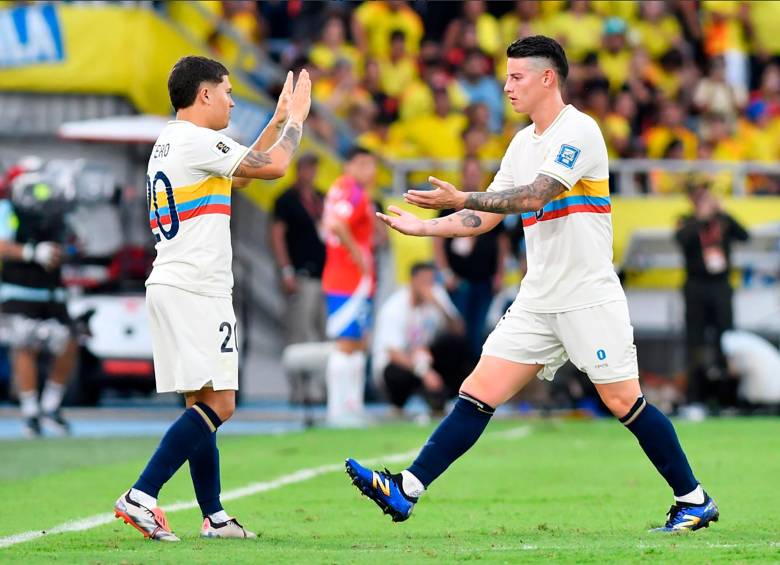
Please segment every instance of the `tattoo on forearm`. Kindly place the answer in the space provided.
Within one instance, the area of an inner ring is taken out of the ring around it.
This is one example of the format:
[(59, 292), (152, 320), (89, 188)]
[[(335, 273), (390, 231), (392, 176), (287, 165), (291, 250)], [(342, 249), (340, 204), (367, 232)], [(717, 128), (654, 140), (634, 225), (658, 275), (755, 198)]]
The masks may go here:
[(233, 175), (239, 177), (250, 176), (250, 169), (255, 168), (262, 167), (271, 163), (272, 161), (270, 155), (265, 151), (261, 151), (251, 150), (244, 158), (236, 169)]
[(431, 226), (442, 225), (449, 229), (443, 233), (439, 234), (442, 237), (456, 237), (470, 234), (463, 231), (462, 227), (476, 230), (480, 228), (482, 224), (482, 218), (472, 210), (464, 209), (460, 211), (441, 218), (428, 220)]
[(286, 125), (278, 143), (291, 154), (297, 149), (300, 143), (302, 133), (300, 125), (291, 122)]
[(546, 175), (540, 174), (531, 184), (500, 191), (479, 193), (470, 193), (466, 199), (465, 209), (499, 213), (511, 213), (535, 211), (543, 207), (546, 203), (565, 190), (565, 186), (559, 181)]
[(464, 227), (473, 228), (478, 228), (481, 226), (482, 222), (481, 218), (471, 210), (465, 209), (455, 214), (461, 217), (461, 223)]

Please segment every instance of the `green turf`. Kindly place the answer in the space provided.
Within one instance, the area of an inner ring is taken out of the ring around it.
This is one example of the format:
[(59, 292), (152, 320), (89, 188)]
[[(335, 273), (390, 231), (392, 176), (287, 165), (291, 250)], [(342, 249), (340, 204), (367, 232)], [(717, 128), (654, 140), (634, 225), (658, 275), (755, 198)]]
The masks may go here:
[[(717, 499), (723, 518), (710, 529), (686, 535), (664, 536), (646, 533), (647, 528), (661, 523), (671, 496), (629, 433), (613, 422), (496, 421), (476, 446), (433, 486), (408, 522), (394, 525), (368, 500), (359, 496), (343, 473), (336, 472), (229, 502), (225, 507), (261, 535), (258, 540), (200, 540), (197, 536), (200, 520), (197, 509), (169, 513), (171, 526), (184, 542), (172, 545), (144, 541), (135, 530), (116, 521), (84, 532), (51, 535), (0, 550), (0, 562), (47, 563), (432, 563), (457, 561), (603, 563), (647, 562), (714, 563), (780, 562), (780, 532), (777, 491), (780, 474), (780, 433), (777, 419), (723, 419), (696, 424), (678, 423), (678, 430), (699, 478)], [(0, 537), (52, 527), (60, 523), (110, 511), (115, 498), (132, 483), (156, 442), (148, 439), (111, 439), (0, 443)], [(360, 458), (407, 451), (420, 446), (432, 428), (398, 424), (357, 431), (320, 430), (283, 436), (227, 437), (220, 440), (224, 490), (273, 479), (298, 470), (342, 461), (345, 456)], [(161, 505), (193, 499), (186, 467), (165, 487)], [(529, 435), (504, 433), (527, 425)]]

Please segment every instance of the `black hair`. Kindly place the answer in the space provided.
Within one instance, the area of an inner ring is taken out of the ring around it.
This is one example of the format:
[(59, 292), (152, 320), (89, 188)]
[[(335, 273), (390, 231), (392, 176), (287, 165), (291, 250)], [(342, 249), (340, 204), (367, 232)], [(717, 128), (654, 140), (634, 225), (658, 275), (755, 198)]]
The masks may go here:
[(508, 58), (525, 58), (536, 57), (545, 58), (551, 61), (561, 84), (564, 83), (568, 75), (569, 68), (565, 52), (559, 43), (550, 37), (539, 35), (519, 39), (510, 44), (506, 52)]
[(397, 30), (393, 30), (390, 36), (390, 41), (392, 42), (398, 40), (404, 40), (406, 39), (406, 35), (402, 30), (396, 29)]
[(186, 56), (178, 60), (169, 75), (168, 84), (169, 95), (174, 111), (191, 106), (195, 102), (198, 90), (203, 82), (220, 83), (229, 73), (226, 67), (217, 61), (199, 56)]
[(361, 146), (357, 145), (348, 150), (345, 156), (345, 161), (350, 161), (357, 157), (361, 155), (365, 155), (375, 157), (374, 153), (368, 149)]
[(418, 262), (413, 264), (411, 268), (410, 275), (413, 278), (419, 273), (423, 271), (435, 271), (437, 270), (434, 264), (430, 262)]

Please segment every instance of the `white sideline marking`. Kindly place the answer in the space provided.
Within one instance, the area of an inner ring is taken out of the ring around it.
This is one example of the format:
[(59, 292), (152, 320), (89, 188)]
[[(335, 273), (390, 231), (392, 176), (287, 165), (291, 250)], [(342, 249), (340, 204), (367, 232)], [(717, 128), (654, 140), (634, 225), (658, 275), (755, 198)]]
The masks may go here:
[[(345, 467), (343, 463), (338, 463), (303, 469), (294, 472), (271, 481), (252, 483), (246, 486), (227, 491), (221, 494), (221, 500), (228, 501), (237, 499), (259, 493), (277, 489), (287, 485), (309, 480), (324, 474), (341, 470)], [(0, 548), (8, 547), (43, 537), (49, 534), (55, 534), (84, 531), (108, 524), (116, 519), (113, 513), (104, 513), (77, 520), (69, 521), (46, 530), (35, 530), (0, 538)], [(371, 466), (382, 463), (393, 463), (403, 461), (415, 456), (419, 449), (363, 460), (366, 465)], [(505, 431), (488, 434), (488, 437), (501, 437), (507, 439), (515, 439), (525, 437), (531, 432), (531, 426), (522, 426)], [(197, 500), (167, 504), (164, 509), (167, 513), (190, 509), (197, 507)]]

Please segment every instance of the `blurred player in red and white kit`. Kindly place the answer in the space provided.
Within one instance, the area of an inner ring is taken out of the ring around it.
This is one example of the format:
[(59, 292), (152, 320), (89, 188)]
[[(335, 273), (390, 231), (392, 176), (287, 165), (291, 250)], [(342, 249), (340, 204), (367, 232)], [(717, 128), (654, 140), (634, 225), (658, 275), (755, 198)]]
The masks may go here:
[(329, 338), (336, 340), (336, 347), (329, 357), (326, 370), (327, 396), (327, 421), (333, 425), (359, 425), (363, 420), (363, 398), (365, 379), (365, 338), (370, 322), (371, 302), (375, 287), (373, 247), (374, 207), (368, 190), (375, 182), (377, 167), (376, 156), (362, 148), (354, 148), (347, 155), (344, 172), (332, 185), (326, 197), (323, 223), (326, 233), (326, 260), (323, 275), (323, 290), (326, 296), (328, 315), (326, 331)]

